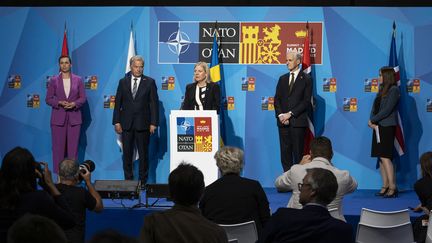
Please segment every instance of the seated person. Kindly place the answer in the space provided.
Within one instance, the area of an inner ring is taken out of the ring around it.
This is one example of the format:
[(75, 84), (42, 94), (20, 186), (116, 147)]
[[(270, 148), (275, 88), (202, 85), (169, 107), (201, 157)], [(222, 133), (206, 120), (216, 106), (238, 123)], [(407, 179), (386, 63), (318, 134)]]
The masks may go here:
[(432, 152), (427, 152), (422, 154), (420, 158), (420, 162), (422, 178), (416, 181), (414, 185), (414, 189), (420, 201), (420, 205), (413, 209), (414, 211), (419, 212), (423, 212), (424, 214), (416, 219), (413, 224), (414, 241), (419, 242), (424, 242), (426, 238), (427, 228), (428, 226), (423, 222), (428, 222), (430, 214), (430, 210), (432, 210)]
[(263, 234), (259, 242), (280, 242), (289, 243), (293, 242), (304, 243), (348, 243), (353, 242), (353, 233), (351, 225), (332, 217), (328, 211), (327, 206), (336, 196), (338, 185), (335, 175), (331, 171), (321, 168), (309, 168), (301, 183), (297, 184), (300, 190), (300, 202), (303, 206), (303, 209), (285, 208), (280, 208), (273, 214), (263, 230)]
[[(77, 162), (71, 159), (65, 159), (59, 163), (59, 182), (56, 186), (61, 193), (63, 194), (71, 209), (77, 221), (77, 225), (71, 229), (65, 230), (65, 232), (69, 242), (76, 243), (84, 242), (85, 238), (86, 209), (97, 212), (101, 212), (103, 208), (102, 198), (91, 183), (91, 174), (85, 166), (80, 168)], [(87, 190), (79, 185), (81, 181), (80, 175), (84, 181), (87, 187)]]
[(13, 225), (9, 229), (7, 238), (8, 238), (7, 242), (10, 243), (67, 243), (66, 235), (62, 229), (52, 220), (46, 217), (30, 214), (26, 214), (13, 223)]
[(343, 214), (342, 203), (343, 196), (356, 190), (357, 186), (356, 180), (345, 170), (340, 170), (334, 167), (331, 161), (333, 154), (331, 141), (327, 137), (321, 136), (313, 139), (310, 146), (310, 155), (305, 155), (300, 163), (292, 166), (289, 170), (285, 172), (276, 179), (275, 184), (278, 191), (293, 191), (287, 207), (294, 208), (302, 208), (299, 198), (300, 191), (297, 185), (300, 183), (305, 175), (308, 168), (323, 168), (331, 171), (336, 176), (338, 184), (338, 190), (336, 196), (332, 202), (328, 205), (328, 209), (338, 208), (338, 218), (345, 221)]
[(259, 233), (270, 216), (270, 211), (268, 199), (260, 183), (257, 181), (241, 177), (240, 174), (244, 165), (244, 154), (242, 150), (234, 147), (224, 146), (215, 153), (216, 163), (222, 175), (222, 177), (206, 187), (204, 194), (200, 202), (199, 206), (204, 217), (218, 224), (232, 224), (241, 223), (254, 220)]
[(145, 216), (140, 238), (142, 242), (149, 243), (211, 243), (228, 242), (226, 233), (221, 227), (203, 217), (197, 205), (202, 195), (204, 188), (204, 177), (201, 171), (194, 166), (189, 164), (181, 163), (178, 167), (171, 172), (169, 176), (169, 188), (171, 196), (175, 204), (172, 208), (165, 211), (158, 212)]
[[(75, 221), (73, 216), (64, 197), (55, 186), (52, 180), (51, 172), (48, 168), (48, 164), (44, 162), (36, 162), (32, 154), (26, 148), (16, 147), (7, 153), (3, 159), (0, 172), (0, 242), (6, 242), (6, 232), (13, 222), (24, 214), (29, 213), (45, 216), (51, 219), (63, 229), (67, 229), (75, 226)], [(44, 190), (37, 190), (37, 180)]]

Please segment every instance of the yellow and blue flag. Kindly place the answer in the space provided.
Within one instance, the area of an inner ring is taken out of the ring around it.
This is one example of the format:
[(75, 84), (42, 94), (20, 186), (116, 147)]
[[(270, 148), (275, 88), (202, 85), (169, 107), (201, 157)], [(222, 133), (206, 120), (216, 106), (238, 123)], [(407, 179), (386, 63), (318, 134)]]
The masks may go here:
[(214, 39), (212, 49), (212, 53), (210, 67), (210, 75), (212, 82), (218, 82), (220, 87), (221, 93), (221, 101), (219, 114), (220, 122), (220, 147), (224, 146), (227, 142), (225, 120), (226, 115), (227, 116), (225, 108), (224, 110), (224, 105), (227, 99), (226, 94), (225, 83), (223, 77), (223, 68), (219, 61), (219, 47), (217, 39), (219, 33), (215, 32), (214, 35)]

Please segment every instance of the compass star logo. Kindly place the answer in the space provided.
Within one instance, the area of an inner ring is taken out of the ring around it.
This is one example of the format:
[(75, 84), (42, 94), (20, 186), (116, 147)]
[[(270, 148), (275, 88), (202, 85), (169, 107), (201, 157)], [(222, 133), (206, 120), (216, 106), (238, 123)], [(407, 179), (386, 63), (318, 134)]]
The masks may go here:
[(170, 50), (172, 52), (178, 56), (181, 54), (185, 53), (189, 48), (189, 46), (191, 42), (189, 37), (186, 33), (179, 30), (177, 31), (172, 33), (169, 37), (167, 43)]
[(188, 131), (189, 130), (191, 126), (190, 122), (186, 121), (184, 121), (180, 126), (184, 131)]

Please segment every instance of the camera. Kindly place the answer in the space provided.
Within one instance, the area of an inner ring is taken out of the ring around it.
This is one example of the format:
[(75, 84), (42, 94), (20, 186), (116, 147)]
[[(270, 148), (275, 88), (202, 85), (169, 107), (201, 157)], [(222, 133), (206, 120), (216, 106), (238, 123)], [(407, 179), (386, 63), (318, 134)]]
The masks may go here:
[(44, 169), (42, 168), (42, 164), (39, 162), (34, 161), (33, 164), (36, 170), (43, 176), (44, 174)]
[[(87, 173), (86, 172), (86, 168), (89, 172), (89, 173), (93, 172), (95, 169), (95, 163), (91, 160), (85, 160), (84, 162), (79, 165), (79, 172), (83, 174)], [(80, 174), (79, 177), (80, 181), (84, 179), (82, 177)]]

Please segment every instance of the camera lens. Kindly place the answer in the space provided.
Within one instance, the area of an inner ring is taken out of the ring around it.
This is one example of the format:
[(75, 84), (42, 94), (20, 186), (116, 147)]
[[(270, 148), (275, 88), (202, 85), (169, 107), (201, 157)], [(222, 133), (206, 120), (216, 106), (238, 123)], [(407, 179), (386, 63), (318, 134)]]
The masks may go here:
[(83, 168), (86, 168), (89, 172), (93, 172), (95, 169), (95, 163), (91, 160), (85, 160), (80, 166), (80, 172), (82, 173), (86, 173), (85, 169)]

